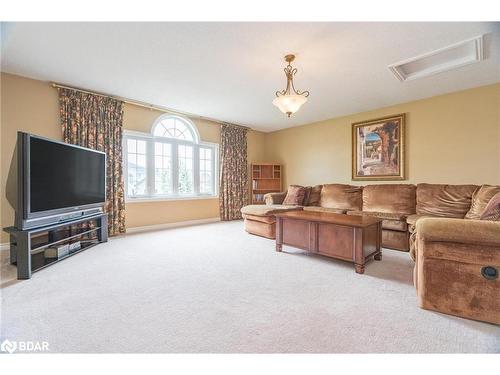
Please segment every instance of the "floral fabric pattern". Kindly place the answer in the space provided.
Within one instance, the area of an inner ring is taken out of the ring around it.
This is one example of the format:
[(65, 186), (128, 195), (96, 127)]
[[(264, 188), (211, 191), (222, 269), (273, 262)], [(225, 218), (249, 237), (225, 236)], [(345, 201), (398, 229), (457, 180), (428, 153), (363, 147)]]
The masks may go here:
[(480, 218), (481, 220), (485, 220), (500, 221), (500, 193), (496, 193), (491, 199), (486, 206)]
[(224, 221), (242, 219), (241, 208), (248, 203), (248, 176), (247, 153), (247, 129), (227, 124), (222, 124), (221, 130), (220, 165), (219, 204), (220, 218)]
[(108, 232), (110, 236), (125, 232), (125, 215), (124, 184), (122, 162), (123, 107), (123, 102), (110, 98), (81, 92), (69, 89), (59, 88), (60, 118), (62, 127), (63, 141), (69, 143), (101, 151), (106, 153), (106, 202), (103, 209), (108, 215)]

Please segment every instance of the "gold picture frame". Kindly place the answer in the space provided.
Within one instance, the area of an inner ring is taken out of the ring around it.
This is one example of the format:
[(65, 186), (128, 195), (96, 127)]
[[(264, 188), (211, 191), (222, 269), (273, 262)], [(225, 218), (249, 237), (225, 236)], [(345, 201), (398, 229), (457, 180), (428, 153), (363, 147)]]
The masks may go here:
[(352, 180), (406, 180), (405, 171), (405, 113), (354, 123), (352, 125)]

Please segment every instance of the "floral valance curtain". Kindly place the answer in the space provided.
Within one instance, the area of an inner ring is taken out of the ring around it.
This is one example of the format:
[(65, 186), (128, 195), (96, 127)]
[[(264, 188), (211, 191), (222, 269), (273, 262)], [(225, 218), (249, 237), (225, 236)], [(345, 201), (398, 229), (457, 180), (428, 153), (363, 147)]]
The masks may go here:
[(60, 117), (62, 126), (63, 138), (65, 142), (105, 152), (107, 161), (106, 192), (107, 200), (104, 208), (108, 216), (108, 232), (110, 236), (125, 232), (125, 216), (124, 185), (122, 163), (123, 103), (112, 98), (81, 92), (69, 89), (59, 88)]
[(220, 166), (219, 203), (220, 217), (222, 221), (242, 219), (240, 209), (247, 204), (248, 194), (247, 139), (247, 129), (227, 124), (222, 124), (221, 129)]

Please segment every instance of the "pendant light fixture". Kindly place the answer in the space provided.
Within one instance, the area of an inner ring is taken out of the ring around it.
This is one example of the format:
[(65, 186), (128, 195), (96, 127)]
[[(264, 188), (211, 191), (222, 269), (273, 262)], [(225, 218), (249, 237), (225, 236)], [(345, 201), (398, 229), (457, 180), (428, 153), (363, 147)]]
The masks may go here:
[(281, 91), (276, 91), (276, 97), (273, 101), (273, 104), (279, 108), (281, 112), (285, 113), (289, 117), (294, 113), (298, 111), (303, 104), (307, 102), (307, 98), (309, 95), (309, 91), (299, 91), (295, 89), (293, 81), (293, 77), (297, 72), (297, 68), (293, 68), (291, 65), (295, 58), (295, 55), (291, 54), (285, 56), (285, 60), (288, 64), (284, 69), (285, 74), (287, 79), (287, 84), (285, 89)]

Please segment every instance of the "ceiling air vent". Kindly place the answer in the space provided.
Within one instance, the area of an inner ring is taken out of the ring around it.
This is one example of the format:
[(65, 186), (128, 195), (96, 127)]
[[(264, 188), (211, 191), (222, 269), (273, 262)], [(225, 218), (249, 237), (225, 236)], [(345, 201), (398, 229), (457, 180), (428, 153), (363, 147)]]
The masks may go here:
[(483, 60), (483, 37), (482, 35), (431, 52), (387, 66), (395, 76), (401, 81), (411, 80), (428, 76), (434, 74), (451, 70), (456, 68)]

